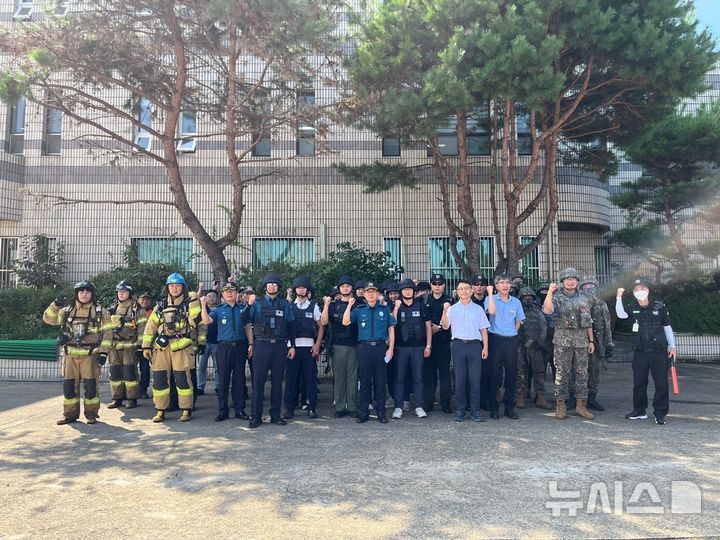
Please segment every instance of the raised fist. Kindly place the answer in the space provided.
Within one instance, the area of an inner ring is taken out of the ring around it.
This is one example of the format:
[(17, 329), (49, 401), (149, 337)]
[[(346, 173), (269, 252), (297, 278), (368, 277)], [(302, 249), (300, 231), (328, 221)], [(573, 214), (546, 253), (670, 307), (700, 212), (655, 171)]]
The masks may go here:
[(254, 304), (256, 300), (257, 296), (255, 293), (249, 293), (247, 297), (247, 304), (250, 306)]
[(450, 307), (452, 305), (448, 302), (445, 302), (443, 305), (443, 311), (447, 311)]
[(56, 306), (60, 308), (64, 307), (66, 305), (67, 301), (67, 296), (63, 295), (59, 295), (61, 296), (56, 297), (55, 302)]
[(493, 295), (494, 289), (495, 288), (491, 285), (488, 285), (486, 288), (488, 295)]
[(616, 297), (622, 297), (624, 294), (625, 293), (625, 289), (623, 288), (618, 288), (616, 293)]
[(207, 296), (201, 296), (200, 298), (200, 302), (202, 306), (206, 306), (208, 301), (208, 300)]
[(353, 297), (352, 297), (348, 300), (348, 304), (351, 308), (356, 302), (356, 299)]
[(394, 304), (396, 308), (401, 306), (402, 303), (401, 300), (397, 299), (399, 300), (395, 300)]
[(330, 304), (332, 300), (333, 299), (329, 296), (324, 296), (323, 298), (323, 302), (326, 306)]
[(558, 288), (557, 283), (553, 282), (551, 284), (550, 282), (548, 289), (548, 293), (551, 294), (557, 291)]

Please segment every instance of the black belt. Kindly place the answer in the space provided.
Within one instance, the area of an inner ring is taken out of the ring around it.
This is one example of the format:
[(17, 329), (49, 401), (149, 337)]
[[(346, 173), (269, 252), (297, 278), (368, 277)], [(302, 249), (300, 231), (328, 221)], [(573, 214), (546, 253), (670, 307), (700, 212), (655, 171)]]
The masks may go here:
[(287, 338), (281, 339), (275, 339), (257, 338), (256, 336), (255, 340), (261, 342), (269, 343), (271, 344), (282, 343), (287, 342)]
[(457, 338), (453, 338), (452, 341), (467, 344), (481, 343), (483, 341), (479, 339), (471, 339), (469, 340)]
[(516, 335), (512, 336), (499, 335), (501, 334), (493, 333), (491, 332), (490, 334), (493, 338), (498, 339), (515, 339), (519, 336)]
[(381, 344), (384, 345), (386, 344), (385, 341), (360, 341), (359, 344), (366, 345), (374, 346), (381, 345)]
[(238, 346), (244, 343), (248, 342), (244, 340), (238, 340), (236, 341), (218, 341), (218, 344), (220, 344), (232, 346)]

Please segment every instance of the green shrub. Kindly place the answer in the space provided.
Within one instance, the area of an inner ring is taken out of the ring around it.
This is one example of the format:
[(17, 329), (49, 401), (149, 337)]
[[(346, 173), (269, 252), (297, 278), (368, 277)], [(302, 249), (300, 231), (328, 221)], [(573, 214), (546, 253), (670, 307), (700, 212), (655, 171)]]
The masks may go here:
[(309, 279), (315, 290), (315, 298), (319, 299), (330, 292), (342, 275), (348, 274), (355, 280), (366, 279), (380, 284), (387, 280), (394, 279), (403, 271), (402, 267), (395, 264), (386, 252), (373, 252), (357, 244), (345, 243), (339, 243), (335, 252), (331, 252), (327, 258), (315, 262), (299, 265), (295, 264), (291, 261), (277, 261), (261, 267), (255, 268), (249, 266), (238, 268), (236, 274), (237, 284), (250, 285), (258, 292), (263, 278), (269, 272), (277, 273), (283, 280), (283, 288), (289, 288), (292, 284), (292, 280), (299, 276), (305, 276)]
[(35, 288), (21, 286), (17, 288), (0, 290), (0, 339), (50, 339), (58, 336), (58, 328), (46, 325), (42, 320), (42, 313), (59, 294), (58, 290), (49, 287)]

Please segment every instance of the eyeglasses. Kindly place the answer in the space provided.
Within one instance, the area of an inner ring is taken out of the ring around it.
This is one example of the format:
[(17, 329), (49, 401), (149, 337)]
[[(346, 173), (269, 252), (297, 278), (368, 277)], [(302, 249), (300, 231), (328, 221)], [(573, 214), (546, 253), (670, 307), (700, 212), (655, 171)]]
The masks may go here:
[(472, 288), (469, 286), (460, 286), (455, 289), (459, 291), (462, 290), (469, 290)]
[(438, 282), (432, 282), (431, 285), (434, 286), (439, 286), (444, 285), (444, 283)]

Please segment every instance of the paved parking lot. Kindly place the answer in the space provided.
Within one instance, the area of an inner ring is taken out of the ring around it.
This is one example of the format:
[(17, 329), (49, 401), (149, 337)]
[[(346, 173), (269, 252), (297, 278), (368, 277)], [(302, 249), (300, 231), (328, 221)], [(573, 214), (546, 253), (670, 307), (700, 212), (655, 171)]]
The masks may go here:
[[(356, 538), (665, 537), (720, 536), (720, 426), (719, 365), (680, 365), (681, 396), (673, 398), (667, 426), (658, 426), (650, 421), (629, 422), (622, 415), (630, 410), (631, 372), (629, 364), (612, 364), (603, 376), (599, 398), (609, 408), (592, 423), (573, 416), (562, 422), (536, 407), (519, 411), (522, 419), (457, 423), (438, 411), (423, 420), (411, 417), (385, 425), (373, 421), (359, 426), (349, 418), (331, 418), (331, 385), (322, 384), (318, 421), (301, 416), (284, 427), (265, 424), (255, 431), (237, 419), (215, 424), (215, 395), (201, 396), (195, 416), (190, 423), (179, 423), (175, 412), (164, 425), (151, 423), (152, 403), (143, 400), (137, 410), (101, 410), (101, 423), (93, 426), (80, 422), (56, 427), (62, 406), (61, 383), (0, 382), (0, 538)], [(558, 500), (578, 509), (574, 517), (568, 509), (552, 510)], [(703, 500), (696, 507), (695, 485)], [(110, 393), (104, 387), (102, 397), (106, 402)]]

